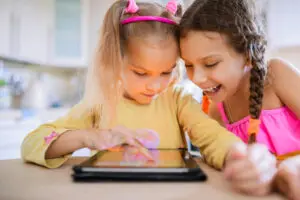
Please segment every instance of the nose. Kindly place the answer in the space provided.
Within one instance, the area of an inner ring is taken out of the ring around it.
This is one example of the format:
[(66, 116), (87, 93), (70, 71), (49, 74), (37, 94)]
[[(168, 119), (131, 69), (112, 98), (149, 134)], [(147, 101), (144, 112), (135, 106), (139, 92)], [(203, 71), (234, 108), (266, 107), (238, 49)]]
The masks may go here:
[(195, 67), (194, 70), (193, 77), (192, 75), (192, 80), (196, 85), (200, 85), (204, 83), (208, 80), (207, 73), (199, 67)]
[(146, 89), (152, 92), (153, 93), (158, 93), (160, 91), (161, 85), (162, 84), (160, 79), (158, 78), (154, 80), (149, 82), (146, 86)]

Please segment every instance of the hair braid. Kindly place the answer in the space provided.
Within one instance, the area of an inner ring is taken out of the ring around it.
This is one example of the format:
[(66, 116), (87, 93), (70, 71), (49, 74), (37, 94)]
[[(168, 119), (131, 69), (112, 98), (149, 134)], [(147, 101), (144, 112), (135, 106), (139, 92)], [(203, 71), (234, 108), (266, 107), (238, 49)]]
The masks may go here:
[(255, 123), (255, 120), (259, 120), (261, 112), (264, 88), (264, 83), (266, 72), (265, 58), (264, 60), (266, 41), (259, 39), (255, 39), (257, 40), (252, 43), (250, 43), (250, 57), (252, 66), (250, 78), (250, 85), (249, 108), (249, 112), (252, 120), (250, 122), (249, 128), (248, 130), (249, 134), (249, 138), (248, 143), (251, 143), (256, 142), (256, 135), (259, 129), (259, 123)]

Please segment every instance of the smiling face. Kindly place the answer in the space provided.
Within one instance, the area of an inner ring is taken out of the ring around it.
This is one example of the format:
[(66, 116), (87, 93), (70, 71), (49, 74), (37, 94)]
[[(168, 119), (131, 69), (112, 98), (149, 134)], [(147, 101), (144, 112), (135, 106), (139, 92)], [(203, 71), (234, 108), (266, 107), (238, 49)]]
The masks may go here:
[(174, 38), (175, 37), (168, 37), (163, 40), (155, 36), (149, 36), (146, 38), (130, 38), (128, 42), (126, 53), (124, 60), (125, 65), (122, 71), (122, 82), (125, 93), (125, 97), (135, 100), (138, 104), (148, 104), (161, 92), (166, 89), (170, 81), (172, 72), (175, 67), (179, 55), (178, 46)]
[(228, 97), (235, 94), (245, 74), (246, 59), (244, 55), (236, 52), (228, 43), (225, 36), (215, 32), (189, 31), (184, 37), (180, 39), (180, 48), (182, 57), (185, 62), (189, 78), (203, 90), (212, 101), (219, 102), (223, 101)]

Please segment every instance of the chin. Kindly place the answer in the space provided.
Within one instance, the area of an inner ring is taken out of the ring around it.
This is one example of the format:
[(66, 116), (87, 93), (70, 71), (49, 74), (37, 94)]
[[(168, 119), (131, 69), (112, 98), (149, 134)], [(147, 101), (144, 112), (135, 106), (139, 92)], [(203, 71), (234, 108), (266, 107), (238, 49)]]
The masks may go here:
[(151, 103), (153, 100), (153, 98), (139, 97), (141, 98), (136, 98), (135, 101), (139, 104), (143, 105), (147, 105)]
[(219, 103), (225, 101), (226, 97), (226, 95), (224, 94), (219, 94), (215, 95), (209, 96), (208, 97), (211, 101), (215, 103)]
[(137, 103), (143, 105), (147, 105), (151, 103), (153, 101), (151, 100), (139, 100), (141, 101), (137, 101)]

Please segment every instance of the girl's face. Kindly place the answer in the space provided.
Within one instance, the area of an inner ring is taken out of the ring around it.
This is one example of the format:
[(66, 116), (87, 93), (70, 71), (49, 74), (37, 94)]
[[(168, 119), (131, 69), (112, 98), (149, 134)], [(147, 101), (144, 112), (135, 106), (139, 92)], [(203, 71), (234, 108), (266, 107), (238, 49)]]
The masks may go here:
[(148, 104), (161, 92), (166, 89), (170, 81), (173, 70), (176, 66), (176, 62), (179, 56), (178, 47), (175, 39), (171, 37), (164, 40), (160, 40), (159, 37), (153, 36), (154, 37), (138, 38), (134, 38), (129, 40), (124, 61), (125, 64), (122, 70), (122, 82), (125, 92), (125, 97), (135, 100), (138, 104)]
[(190, 79), (202, 89), (205, 94), (214, 102), (219, 102), (224, 101), (228, 97), (235, 94), (245, 74), (246, 64), (245, 56), (236, 52), (227, 42), (225, 36), (215, 32), (189, 31), (186, 36), (180, 39), (180, 46), (182, 59), (185, 61), (187, 72)]

